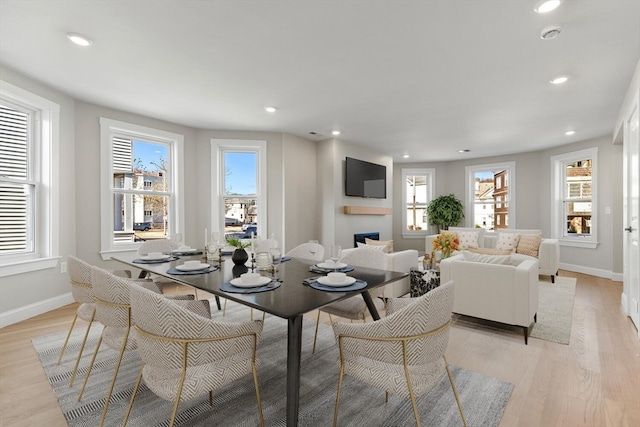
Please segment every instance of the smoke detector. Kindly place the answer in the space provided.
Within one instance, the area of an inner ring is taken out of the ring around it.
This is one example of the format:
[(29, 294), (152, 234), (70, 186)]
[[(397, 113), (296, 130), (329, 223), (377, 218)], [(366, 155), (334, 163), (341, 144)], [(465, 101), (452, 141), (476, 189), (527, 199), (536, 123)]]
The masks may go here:
[(540, 35), (541, 39), (546, 40), (550, 40), (555, 38), (560, 34), (561, 30), (561, 28), (557, 26), (550, 26), (552, 27), (547, 27), (543, 29)]

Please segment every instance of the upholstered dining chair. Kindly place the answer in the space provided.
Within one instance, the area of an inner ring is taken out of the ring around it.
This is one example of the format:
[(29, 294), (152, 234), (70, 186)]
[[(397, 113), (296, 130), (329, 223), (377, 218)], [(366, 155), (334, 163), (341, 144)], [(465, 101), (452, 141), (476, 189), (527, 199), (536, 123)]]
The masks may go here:
[(428, 392), (440, 383), (442, 377), (446, 371), (464, 426), (467, 424), (459, 397), (445, 354), (448, 344), (454, 296), (454, 282), (450, 281), (418, 298), (390, 298), (387, 305), (387, 316), (379, 321), (364, 324), (336, 323), (332, 326), (339, 348), (340, 371), (334, 416), (334, 427), (337, 423), (341, 391), (344, 375), (348, 375), (358, 380), (385, 391), (387, 401), (389, 393), (402, 396), (411, 400), (417, 426), (421, 425), (416, 399)]
[[(97, 266), (91, 266), (91, 282), (93, 286), (95, 306), (96, 310), (95, 317), (104, 327), (95, 349), (81, 389), (77, 401), (81, 400), (100, 348), (103, 342), (111, 349), (119, 351), (110, 386), (104, 406), (100, 423), (102, 427), (106, 416), (111, 396), (116, 380), (121, 361), (125, 351), (132, 350), (137, 347), (135, 336), (130, 334), (131, 322), (130, 295), (132, 285), (139, 286), (147, 286), (154, 291), (160, 293), (154, 282), (142, 280), (136, 281), (118, 276)], [(185, 298), (194, 298), (190, 295), (184, 295)]]
[(260, 320), (236, 323), (215, 321), (206, 316), (187, 310), (174, 302), (140, 287), (134, 287), (131, 291), (132, 312), (137, 338), (138, 350), (143, 362), (123, 423), (125, 426), (131, 412), (137, 391), (142, 379), (151, 391), (162, 398), (173, 402), (173, 408), (169, 425), (173, 425), (178, 409), (179, 403), (209, 393), (209, 401), (212, 406), (212, 391), (252, 373), (256, 394), (260, 424), (264, 427), (264, 422), (258, 382), (256, 351), (264, 323)]
[[(321, 311), (329, 314), (330, 321), (333, 324), (332, 314), (344, 318), (366, 322), (366, 318), (368, 313), (368, 309), (361, 295), (357, 295), (347, 299), (335, 302), (318, 310), (312, 353), (315, 353), (318, 329)], [(358, 248), (344, 255), (339, 261), (356, 267), (374, 268), (379, 269), (384, 267), (387, 261), (386, 256), (382, 251), (362, 248)], [(384, 308), (384, 302), (377, 297), (382, 296), (383, 286), (368, 291), (378, 310)]]
[(325, 248), (319, 243), (313, 243), (309, 242), (298, 245), (286, 253), (286, 256), (293, 258), (301, 259), (311, 261), (318, 262), (324, 260)]
[[(69, 386), (73, 385), (79, 364), (89, 333), (94, 321), (96, 308), (94, 300), (94, 296), (91, 277), (91, 265), (80, 259), (74, 256), (69, 255), (67, 260), (68, 264), (68, 271), (72, 294), (75, 301), (80, 304), (76, 311), (58, 359), (57, 364), (59, 365), (64, 355), (68, 342), (78, 317), (88, 323), (78, 353), (70, 381)], [(114, 271), (114, 274), (124, 277), (130, 277), (131, 273), (127, 270)]]

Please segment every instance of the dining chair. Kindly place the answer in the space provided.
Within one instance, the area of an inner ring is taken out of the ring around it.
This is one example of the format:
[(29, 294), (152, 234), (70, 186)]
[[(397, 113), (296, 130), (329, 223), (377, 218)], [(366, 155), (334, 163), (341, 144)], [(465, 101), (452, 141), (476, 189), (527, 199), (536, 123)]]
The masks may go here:
[(340, 370), (333, 426), (337, 425), (341, 391), (344, 375), (350, 376), (358, 380), (385, 391), (385, 402), (390, 393), (410, 399), (417, 427), (421, 425), (416, 399), (438, 386), (446, 370), (464, 427), (467, 423), (459, 397), (445, 354), (448, 344), (454, 296), (454, 282), (450, 281), (418, 298), (393, 298), (388, 301), (386, 318), (364, 324), (337, 323), (333, 325), (335, 337), (339, 347)]
[[(357, 295), (346, 299), (335, 302), (318, 310), (314, 339), (312, 353), (315, 353), (318, 329), (321, 311), (328, 313), (331, 324), (333, 324), (332, 314), (344, 318), (366, 322), (366, 318), (368, 313), (368, 309), (361, 295)], [(387, 261), (386, 256), (382, 251), (373, 250), (364, 248), (359, 248), (350, 251), (341, 258), (340, 262), (357, 267), (374, 268), (379, 269), (385, 266)], [(380, 310), (384, 308), (384, 302), (378, 298), (382, 293), (385, 287), (381, 286), (368, 291), (377, 309)]]
[(209, 393), (209, 404), (213, 406), (212, 391), (252, 373), (256, 395), (260, 425), (264, 427), (264, 421), (258, 383), (256, 350), (263, 327), (263, 322), (259, 320), (235, 323), (214, 321), (208, 316), (192, 312), (176, 303), (141, 287), (134, 287), (131, 291), (131, 305), (139, 353), (143, 362), (123, 423), (125, 427), (130, 414), (140, 383), (143, 379), (147, 387), (158, 396), (174, 403), (169, 425), (173, 426), (180, 403)]
[(323, 261), (324, 259), (325, 249), (320, 243), (316, 243), (306, 242), (308, 243), (303, 243), (293, 248), (285, 254), (292, 258), (294, 258), (316, 262)]
[[(94, 321), (96, 308), (91, 277), (91, 265), (80, 259), (69, 254), (67, 261), (68, 265), (68, 272), (72, 295), (75, 301), (80, 304), (77, 309), (57, 361), (58, 366), (60, 364), (65, 352), (68, 342), (77, 320), (79, 318), (87, 322), (87, 326), (78, 353), (70, 381), (69, 386), (73, 386), (79, 364), (89, 333)], [(131, 272), (127, 270), (120, 270), (113, 273), (125, 277), (131, 277)]]

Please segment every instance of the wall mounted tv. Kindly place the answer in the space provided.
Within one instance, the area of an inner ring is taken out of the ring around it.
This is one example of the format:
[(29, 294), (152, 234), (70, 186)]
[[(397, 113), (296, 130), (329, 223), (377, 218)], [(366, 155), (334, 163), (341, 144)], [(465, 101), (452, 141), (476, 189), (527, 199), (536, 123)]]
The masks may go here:
[(386, 199), (386, 166), (372, 163), (348, 157), (346, 157), (345, 172), (345, 195), (348, 196), (368, 198), (375, 198)]

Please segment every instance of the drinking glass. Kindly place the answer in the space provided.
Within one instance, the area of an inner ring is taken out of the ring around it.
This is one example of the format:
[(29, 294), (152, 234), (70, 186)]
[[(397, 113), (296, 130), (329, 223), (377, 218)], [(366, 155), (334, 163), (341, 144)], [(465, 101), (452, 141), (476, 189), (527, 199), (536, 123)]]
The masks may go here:
[(270, 251), (271, 259), (271, 263), (273, 271), (273, 277), (277, 279), (276, 275), (277, 267), (281, 262), (282, 257), (281, 250), (280, 248), (270, 248), (269, 253)]
[(341, 246), (337, 245), (332, 245), (330, 249), (330, 258), (332, 261), (334, 265), (334, 271), (337, 271), (338, 264), (337, 264), (339, 260), (341, 257), (341, 250), (342, 252)]
[(319, 241), (317, 240), (309, 240), (309, 242), (308, 249), (311, 255), (311, 259), (314, 259), (315, 261), (315, 254), (318, 250)]

